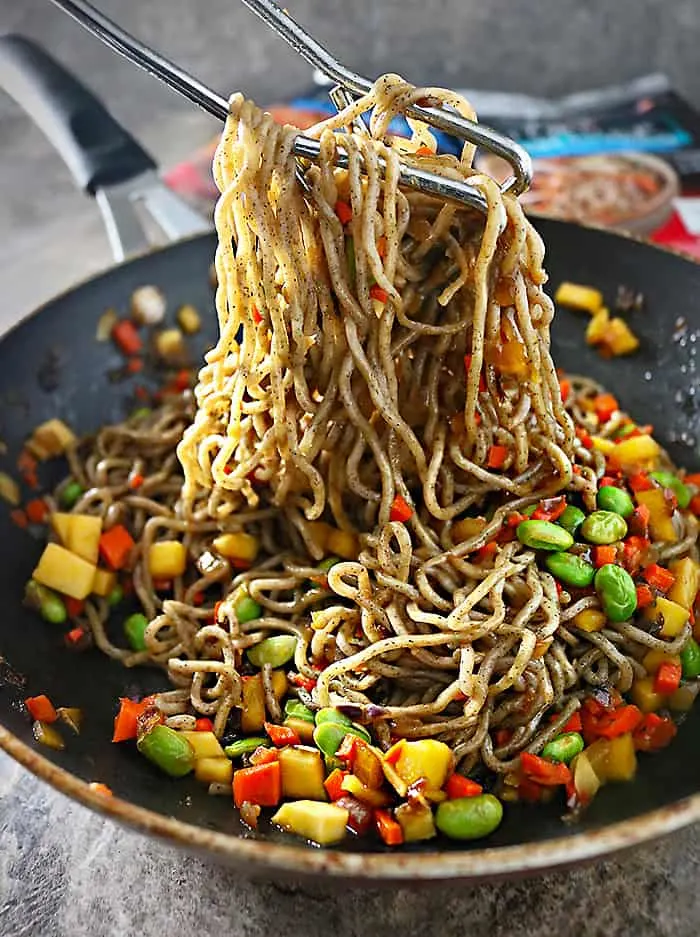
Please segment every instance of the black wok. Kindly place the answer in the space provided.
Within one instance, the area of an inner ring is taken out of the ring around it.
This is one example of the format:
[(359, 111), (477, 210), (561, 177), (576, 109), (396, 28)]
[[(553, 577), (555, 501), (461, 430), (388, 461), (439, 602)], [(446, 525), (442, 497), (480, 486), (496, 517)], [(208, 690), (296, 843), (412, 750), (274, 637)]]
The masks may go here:
[[(22, 590), (42, 548), (41, 543), (13, 525), (6, 510), (0, 510), (0, 596), (4, 613), (0, 625), (0, 745), (27, 768), (67, 794), (126, 823), (189, 848), (208, 852), (251, 872), (340, 875), (363, 879), (473, 879), (518, 874), (584, 861), (672, 831), (700, 817), (700, 712), (691, 713), (670, 750), (642, 760), (636, 783), (605, 788), (578, 826), (563, 825), (558, 807), (508, 807), (506, 823), (487, 843), (470, 848), (442, 842), (390, 854), (371, 844), (352, 842), (332, 851), (308, 848), (268, 828), (254, 834), (244, 829), (228, 798), (211, 798), (193, 781), (168, 781), (134, 751), (109, 742), (116, 698), (164, 685), (161, 673), (126, 670), (94, 650), (78, 656), (64, 649), (61, 628), (44, 623), (21, 605)], [(123, 417), (136, 377), (125, 384), (110, 384), (109, 373), (122, 362), (112, 345), (94, 341), (96, 322), (107, 307), (126, 310), (132, 290), (145, 283), (158, 285), (168, 297), (170, 317), (179, 304), (191, 303), (203, 312), (205, 328), (191, 349), (196, 358), (214, 341), (216, 327), (208, 271), (214, 251), (214, 236), (206, 233), (129, 260), (50, 301), (0, 340), (0, 437), (8, 445), (0, 469), (12, 473), (21, 446), (35, 424), (57, 415), (81, 432)], [(546, 242), (552, 289), (563, 279), (596, 285), (611, 299), (621, 283), (645, 294), (645, 309), (634, 316), (633, 326), (643, 343), (638, 355), (606, 363), (583, 344), (584, 318), (561, 310), (552, 331), (556, 362), (567, 370), (591, 375), (607, 385), (634, 416), (652, 424), (677, 461), (697, 470), (698, 392), (693, 329), (699, 328), (700, 267), (686, 259), (610, 233), (542, 219), (537, 225)], [(153, 167), (151, 160), (85, 91), (55, 69), (34, 46), (0, 39), (0, 80), (42, 123), (86, 190), (111, 194)], [(45, 692), (59, 704), (81, 707), (86, 714), (84, 730), (59, 753), (34, 744), (30, 721), (20, 702), (25, 696)], [(105, 781), (116, 796), (104, 799), (86, 786), (92, 780)], [(184, 211), (177, 218), (196, 230), (198, 219)], [(688, 334), (679, 339), (679, 318), (688, 322)]]

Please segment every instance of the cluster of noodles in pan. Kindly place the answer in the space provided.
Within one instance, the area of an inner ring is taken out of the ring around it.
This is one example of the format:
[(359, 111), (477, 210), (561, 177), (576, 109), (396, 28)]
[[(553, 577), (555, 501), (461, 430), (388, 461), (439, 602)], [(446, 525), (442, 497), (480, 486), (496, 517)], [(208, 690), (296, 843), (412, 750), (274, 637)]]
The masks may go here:
[[(149, 621), (144, 652), (121, 650), (108, 637), (106, 600), (89, 600), (84, 613), (98, 647), (128, 665), (156, 663), (166, 668), (175, 689), (160, 695), (159, 706), (173, 719), (208, 715), (222, 736), (241, 706), (246, 650), (272, 634), (298, 636), (293, 664), (299, 694), (309, 706), (342, 706), (386, 748), (391, 738), (435, 738), (449, 743), (465, 772), (480, 763), (499, 774), (511, 771), (521, 750), (536, 752), (560, 731), (587, 692), (602, 686), (629, 691), (646, 649), (680, 650), (690, 626), (670, 643), (629, 621), (588, 634), (571, 625), (578, 612), (599, 605), (594, 591), (582, 596), (562, 590), (508, 525), (508, 519), (541, 500), (569, 493), (592, 512), (605, 461), (576, 435), (591, 417), (592, 382), (576, 381), (565, 405), (548, 345), (553, 306), (544, 291), (543, 245), (516, 201), (471, 167), (471, 147), (460, 158), (434, 155), (434, 139), (423, 125), (413, 124), (410, 142), (389, 136), (389, 122), (414, 102), (446, 103), (473, 118), (467, 103), (442, 90), (412, 87), (394, 76), (384, 76), (364, 98), (308, 132), (321, 142), (321, 159), (302, 173), (292, 151), (296, 130), (278, 125), (250, 102), (235, 95), (213, 168), (221, 195), (216, 209), (219, 342), (207, 356), (194, 392), (116, 427), (105, 428), (73, 457), (72, 473), (88, 490), (74, 510), (101, 513), (107, 525), (119, 519), (138, 540), (133, 565), (134, 589)], [(488, 215), (398, 187), (399, 158), (457, 179), (469, 179), (488, 203)], [(154, 540), (175, 538), (187, 546), (188, 568), (164, 596), (153, 582), (145, 558)], [(253, 537), (258, 552), (249, 567), (218, 554), (212, 543), (222, 532)], [(679, 540), (666, 550), (680, 557), (695, 549), (697, 525), (684, 514)], [(262, 616), (240, 623), (235, 610), (243, 594), (260, 604)], [(280, 719), (268, 664), (263, 669), (269, 718)], [(127, 485), (135, 465), (145, 481), (136, 494)], [(611, 437), (622, 414), (595, 431)], [(336, 168), (338, 146), (347, 152), (348, 169)], [(327, 569), (319, 564), (331, 554), (340, 560)], [(501, 727), (509, 728), (507, 741), (495, 742)]]

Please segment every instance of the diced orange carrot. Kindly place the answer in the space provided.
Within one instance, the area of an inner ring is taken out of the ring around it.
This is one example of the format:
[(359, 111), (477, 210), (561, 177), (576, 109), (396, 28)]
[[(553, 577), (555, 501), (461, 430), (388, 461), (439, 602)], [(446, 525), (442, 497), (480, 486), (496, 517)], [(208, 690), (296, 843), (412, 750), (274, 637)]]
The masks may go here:
[(125, 566), (135, 543), (127, 529), (122, 525), (117, 524), (101, 535), (99, 543), (99, 554), (112, 570), (119, 570)]
[(234, 802), (239, 809), (244, 802), (260, 806), (276, 806), (281, 798), (281, 770), (279, 761), (269, 762), (269, 763), (241, 769), (234, 772), (233, 781), (233, 790)]
[(400, 825), (391, 815), (388, 811), (377, 809), (374, 813), (375, 826), (380, 837), (385, 844), (391, 846), (401, 845), (403, 842), (403, 832)]
[(353, 218), (351, 206), (348, 203), (341, 200), (338, 200), (335, 205), (335, 212), (342, 225), (349, 223)]

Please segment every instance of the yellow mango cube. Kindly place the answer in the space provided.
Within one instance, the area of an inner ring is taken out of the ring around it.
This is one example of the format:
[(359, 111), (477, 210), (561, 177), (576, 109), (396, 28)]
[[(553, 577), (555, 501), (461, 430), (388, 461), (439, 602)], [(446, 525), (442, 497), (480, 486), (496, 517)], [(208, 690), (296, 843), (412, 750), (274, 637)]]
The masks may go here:
[(400, 750), (399, 756), (394, 765), (395, 771), (408, 786), (422, 778), (426, 779), (428, 788), (440, 790), (454, 766), (454, 758), (451, 750), (445, 743), (431, 739), (425, 739), (414, 741), (405, 741)]
[(291, 799), (308, 799), (322, 801), (326, 801), (327, 797), (324, 785), (325, 769), (320, 752), (316, 748), (297, 746), (291, 746), (280, 749), (279, 757), (281, 776), (282, 796)]
[(606, 437), (593, 436), (592, 441), (593, 448), (598, 451), (607, 456), (611, 455), (616, 447), (615, 441), (605, 438)]
[(643, 659), (642, 664), (649, 674), (655, 674), (663, 663), (671, 663), (676, 665), (680, 665), (680, 658), (676, 655), (668, 655), (662, 651), (654, 650), (649, 650)]
[(233, 763), (225, 756), (221, 757), (206, 757), (195, 759), (194, 773), (197, 780), (208, 784), (215, 783), (229, 785), (232, 783), (233, 775)]
[(350, 532), (331, 528), (327, 538), (326, 545), (328, 552), (343, 559), (349, 560), (353, 560), (357, 559), (359, 548), (359, 542), (357, 536)]
[(590, 286), (565, 281), (560, 284), (555, 294), (555, 302), (566, 307), (584, 311), (594, 314), (601, 308), (603, 301), (602, 292)]
[(272, 818), (272, 822), (287, 831), (322, 845), (329, 845), (343, 839), (346, 834), (346, 827), (349, 817), (348, 810), (337, 805), (309, 800), (299, 800), (283, 804)]
[(37, 458), (44, 459), (61, 455), (77, 442), (77, 438), (69, 427), (59, 419), (53, 418), (39, 425), (34, 431), (27, 445)]
[(102, 519), (98, 516), (79, 514), (71, 514), (56, 512), (51, 517), (52, 526), (67, 549), (93, 564), (97, 564), (99, 548), (99, 542), (102, 531)]
[(148, 565), (151, 576), (157, 580), (168, 580), (183, 575), (186, 569), (187, 553), (185, 546), (178, 541), (166, 541), (158, 541), (150, 546), (148, 557)]
[(678, 537), (672, 521), (672, 509), (664, 494), (664, 490), (659, 488), (637, 492), (635, 496), (638, 504), (647, 506), (650, 512), (649, 526), (653, 539), (666, 542), (676, 542)]
[(405, 842), (410, 842), (426, 840), (435, 837), (437, 833), (434, 821), (433, 812), (431, 808), (425, 804), (416, 802), (403, 804), (396, 809), (395, 816), (402, 829)]
[(603, 307), (592, 316), (592, 317), (586, 329), (586, 342), (590, 345), (597, 345), (604, 341), (609, 324), (609, 313), (607, 308)]
[(225, 533), (214, 539), (213, 546), (218, 553), (228, 559), (235, 560), (240, 560), (251, 563), (256, 559), (260, 545), (257, 538), (247, 533), (241, 531), (233, 533)]
[(604, 341), (607, 348), (614, 356), (620, 356), (633, 353), (639, 348), (639, 340), (623, 319), (618, 317), (611, 319), (608, 325)]
[(97, 595), (102, 597), (106, 597), (112, 592), (116, 585), (117, 581), (116, 572), (104, 570), (99, 568), (96, 570), (92, 588), (92, 592)]
[(83, 599), (90, 594), (94, 580), (96, 567), (58, 544), (49, 543), (45, 548), (37, 566), (31, 577), (43, 585), (76, 599)]
[[(660, 453), (659, 445), (649, 434), (642, 434), (631, 438), (625, 438), (616, 444), (610, 455), (610, 461), (611, 467), (631, 471), (636, 469), (653, 468), (657, 463)], [(650, 492), (641, 492), (638, 494), (647, 494)]]
[(637, 762), (632, 733), (626, 733), (609, 740), (609, 749), (606, 766), (606, 780), (616, 782), (628, 782), (634, 778), (637, 768)]
[(674, 602), (664, 597), (657, 597), (655, 605), (644, 609), (644, 618), (653, 623), (662, 623), (660, 635), (665, 638), (673, 638), (679, 636), (689, 619), (690, 615), (689, 610)]
[(451, 529), (453, 541), (459, 543), (466, 541), (478, 535), (483, 530), (486, 525), (486, 519), (481, 517), (472, 518), (468, 517), (455, 521)]
[(666, 704), (666, 696), (655, 692), (653, 686), (654, 680), (650, 677), (635, 680), (630, 691), (630, 695), (633, 703), (638, 706), (641, 711), (645, 713), (655, 712)]
[(573, 624), (578, 628), (588, 633), (598, 632), (605, 627), (607, 620), (606, 615), (599, 609), (589, 608), (591, 609), (585, 609), (578, 613), (573, 619)]
[(689, 557), (672, 560), (669, 566), (670, 571), (675, 575), (676, 579), (668, 594), (668, 598), (685, 608), (692, 609), (700, 584), (700, 567), (696, 561)]
[[(247, 733), (253, 733), (262, 730), (266, 717), (265, 698), (261, 674), (251, 676), (244, 676), (242, 682), (241, 721), (242, 732)], [(278, 702), (286, 695), (288, 688), (287, 676), (283, 670), (273, 670), (271, 675), (273, 692)]]
[(225, 754), (217, 738), (213, 732), (209, 731), (181, 731), (179, 734), (189, 742), (194, 752), (195, 760), (202, 758), (226, 758)]

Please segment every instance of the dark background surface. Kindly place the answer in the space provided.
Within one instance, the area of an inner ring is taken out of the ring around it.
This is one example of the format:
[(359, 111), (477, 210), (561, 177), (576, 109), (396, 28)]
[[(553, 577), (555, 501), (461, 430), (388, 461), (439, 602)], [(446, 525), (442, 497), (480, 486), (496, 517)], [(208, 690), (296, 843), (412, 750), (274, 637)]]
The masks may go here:
[[(697, 827), (617, 861), (510, 885), (371, 891), (341, 888), (331, 895), (317, 885), (249, 884), (240, 874), (178, 853), (115, 826), (55, 793), (0, 755), (0, 935), (141, 935), (151, 937), (167, 932), (306, 935), (400, 934), (515, 935), (696, 935), (700, 919), (697, 879), (700, 863), (700, 832)], [(360, 0), (353, 4), (299, 0), (289, 8), (352, 66), (371, 74), (392, 68), (413, 79), (546, 94), (583, 89), (662, 68), (695, 103), (700, 105), (700, 73), (697, 68), (700, 8), (694, 0), (628, 0), (624, 2), (551, 0), (533, 5), (497, 0), (485, 5), (469, 0)], [(73, 186), (41, 135), (0, 95), (0, 279), (3, 289), (0, 328), (5, 328), (39, 302), (110, 261), (107, 245), (94, 207)], [(264, 102), (307, 87), (310, 73), (235, 0), (102, 0), (101, 8), (223, 92), (238, 87)], [(217, 131), (214, 123), (102, 48), (43, 0), (0, 0), (0, 30), (21, 31), (41, 40), (101, 93), (115, 112), (167, 166), (181, 159)]]

